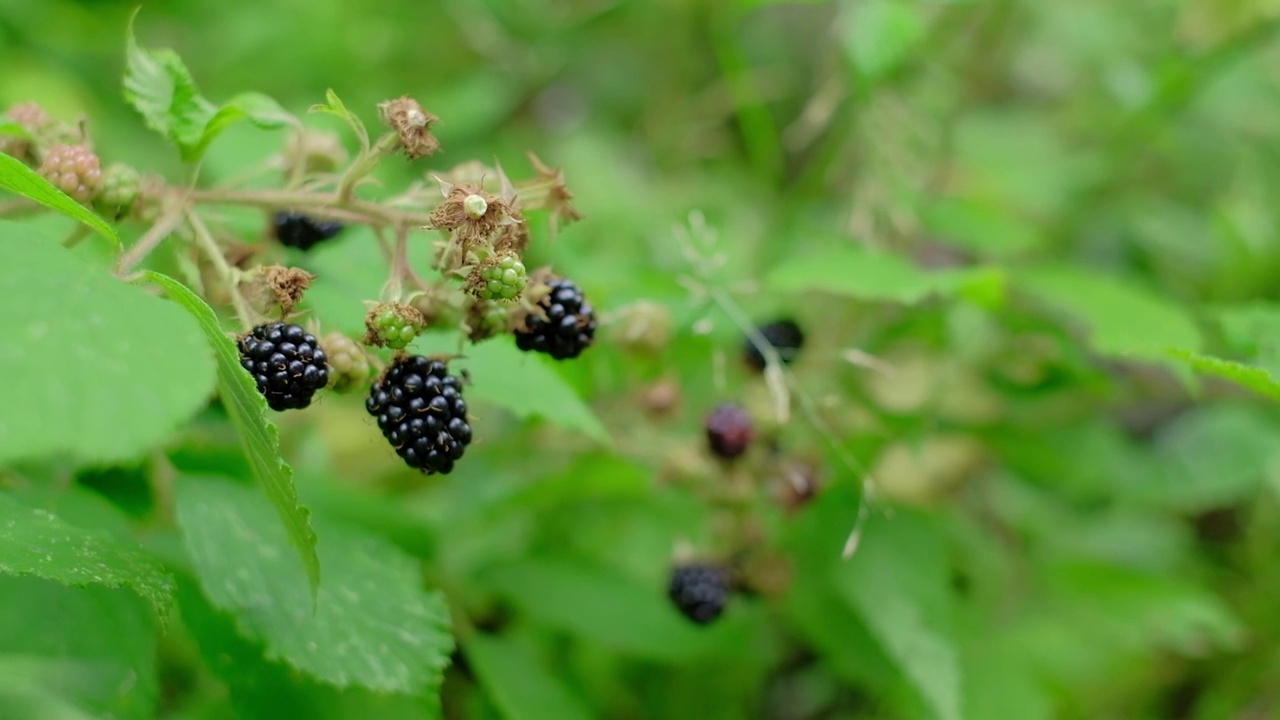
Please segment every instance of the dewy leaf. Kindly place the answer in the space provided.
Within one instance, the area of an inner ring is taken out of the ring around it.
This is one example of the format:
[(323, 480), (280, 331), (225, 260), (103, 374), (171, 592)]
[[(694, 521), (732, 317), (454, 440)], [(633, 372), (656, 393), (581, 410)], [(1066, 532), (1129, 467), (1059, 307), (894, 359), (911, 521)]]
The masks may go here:
[(338, 524), (326, 524), (319, 547), (326, 570), (326, 583), (320, 587), (313, 613), (302, 570), (287, 559), (288, 540), (279, 524), (272, 521), (272, 509), (250, 488), (219, 479), (184, 477), (176, 485), (177, 511), (186, 546), (204, 592), (215, 605), (235, 616), (241, 632), (264, 643), (269, 657), (284, 661), (322, 682), (341, 687), (357, 685), (379, 691), (412, 694), (439, 687), (453, 647), (448, 612), (441, 594), (423, 591), (419, 563), (386, 541)]
[(950, 587), (946, 565), (946, 547), (939, 531), (923, 517), (900, 511), (891, 518), (872, 516), (868, 521), (859, 552), (836, 571), (835, 581), (843, 596), (941, 720), (958, 720), (962, 717), (961, 670), (950, 627)]
[(0, 151), (0, 187), (22, 196), (83, 223), (112, 242), (118, 248), (121, 243), (119, 236), (111, 226), (91, 211), (64, 193), (36, 172), (18, 160)]
[(1197, 372), (1230, 380), (1269, 398), (1280, 401), (1280, 380), (1263, 368), (1185, 350), (1171, 349), (1165, 350), (1169, 356), (1185, 363)]
[(161, 615), (167, 613), (173, 594), (173, 580), (156, 561), (107, 534), (87, 531), (67, 523), (48, 511), (27, 506), (6, 493), (0, 493), (0, 575), (33, 576), (77, 587), (96, 585), (113, 588), (128, 588), (150, 602)]
[[(89, 717), (146, 720), (155, 717), (160, 685), (157, 675), (157, 624), (150, 606), (127, 590), (93, 586), (75, 588), (32, 577), (0, 577), (0, 595), (6, 603), (0, 618), (0, 695), (11, 695), (8, 690), (43, 690), (90, 712)], [(0, 717), (47, 718), (59, 717), (45, 713), (10, 715), (0, 708)]]
[(1186, 311), (1173, 302), (1124, 279), (1102, 275), (1079, 268), (1064, 266), (1050, 266), (1020, 270), (1016, 277), (1022, 289), (1082, 321), (1089, 328), (1089, 342), (1100, 353), (1116, 356), (1128, 355), (1149, 360), (1166, 360), (1168, 347), (1199, 351), (1202, 339), (1199, 329)]
[[(213, 361), (196, 324), (181, 309), (120, 281), (56, 245), (0, 237), (0, 297), (8, 299), (0, 304), (0, 374), (6, 381), (0, 406), (0, 463), (64, 453), (85, 461), (122, 461), (141, 455), (194, 415), (207, 400), (215, 379)], [(3, 230), (21, 229), (22, 225), (4, 225)]]
[(248, 93), (237, 96), (220, 107), (201, 95), (190, 72), (178, 55), (170, 49), (147, 50), (138, 45), (132, 29), (136, 11), (128, 30), (124, 84), (124, 98), (142, 115), (147, 126), (159, 133), (176, 145), (184, 162), (191, 162), (199, 159), (213, 140), (231, 123), (244, 119), (263, 129), (276, 129), (291, 122), (291, 116), (272, 99), (258, 93)]
[(581, 698), (576, 695), (521, 644), (502, 638), (475, 633), (465, 642), (464, 649), (467, 659), (487, 693), (508, 720), (587, 720), (593, 716)]
[(872, 250), (860, 245), (844, 244), (817, 252), (803, 254), (783, 262), (768, 275), (766, 282), (771, 289), (781, 292), (819, 291), (868, 300), (885, 300), (913, 304), (939, 293), (944, 294), (963, 289), (971, 285), (990, 281), (990, 270), (930, 271), (918, 267), (898, 256)]
[(146, 277), (166, 290), (170, 297), (188, 310), (198, 321), (216, 357), (219, 395), (244, 445), (244, 449), (255, 476), (284, 526), (289, 539), (300, 555), (314, 596), (320, 582), (320, 566), (316, 551), (316, 536), (310, 525), (309, 511), (299, 503), (291, 468), (280, 457), (277, 428), (266, 418), (267, 408), (265, 400), (241, 366), (237, 348), (222, 330), (212, 309), (202, 300), (176, 280), (155, 272), (147, 272)]

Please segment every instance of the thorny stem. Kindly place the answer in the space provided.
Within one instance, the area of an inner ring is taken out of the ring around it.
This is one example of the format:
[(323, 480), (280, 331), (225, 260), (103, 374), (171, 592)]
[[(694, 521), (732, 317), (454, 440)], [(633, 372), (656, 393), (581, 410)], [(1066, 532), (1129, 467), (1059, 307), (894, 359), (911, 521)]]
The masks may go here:
[(340, 202), (345, 204), (353, 200), (353, 195), (355, 188), (359, 181), (368, 176), (382, 158), (395, 150), (401, 142), (398, 133), (393, 132), (385, 134), (370, 148), (361, 152), (360, 156), (345, 171), (339, 184), (337, 195)]
[(118, 277), (125, 278), (137, 264), (143, 260), (166, 238), (180, 225), (187, 210), (186, 203), (173, 203), (168, 206), (156, 221), (117, 262), (116, 273)]
[(74, 247), (89, 234), (89, 227), (81, 223), (77, 223), (70, 233), (62, 242), (63, 247), (70, 248)]
[(397, 210), (378, 203), (351, 198), (344, 201), (334, 194), (301, 190), (289, 191), (255, 190), (193, 190), (186, 193), (193, 203), (241, 205), (271, 209), (283, 207), (305, 208), (315, 215), (332, 219), (363, 223), (376, 226), (390, 226), (400, 224), (408, 226), (420, 226), (429, 224), (429, 214)]
[(235, 312), (243, 327), (247, 329), (253, 325), (252, 314), (240, 290), (240, 271), (230, 266), (212, 234), (194, 209), (188, 207), (185, 216), (192, 229), (195, 240), (214, 266), (215, 271), (228, 290)]

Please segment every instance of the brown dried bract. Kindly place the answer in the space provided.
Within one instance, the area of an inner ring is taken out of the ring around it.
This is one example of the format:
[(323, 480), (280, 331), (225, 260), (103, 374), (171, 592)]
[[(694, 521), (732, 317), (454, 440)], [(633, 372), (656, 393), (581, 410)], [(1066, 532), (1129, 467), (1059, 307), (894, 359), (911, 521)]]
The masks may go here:
[(435, 153), (441, 147), (438, 139), (430, 132), (430, 125), (439, 119), (427, 111), (415, 100), (407, 96), (403, 96), (397, 99), (386, 101), (378, 105), (380, 116), (384, 123), (397, 133), (406, 156), (411, 160), (429, 156)]
[(527, 154), (537, 174), (536, 184), (547, 186), (546, 196), (539, 208), (551, 210), (551, 230), (553, 235), (557, 232), (560, 224), (567, 225), (583, 218), (582, 214), (570, 203), (575, 196), (567, 187), (562, 168), (551, 168), (542, 162), (531, 150)]
[(275, 302), (281, 306), (284, 315), (289, 315), (300, 301), (315, 276), (301, 269), (277, 265), (263, 266), (261, 277), (265, 288), (271, 295)]

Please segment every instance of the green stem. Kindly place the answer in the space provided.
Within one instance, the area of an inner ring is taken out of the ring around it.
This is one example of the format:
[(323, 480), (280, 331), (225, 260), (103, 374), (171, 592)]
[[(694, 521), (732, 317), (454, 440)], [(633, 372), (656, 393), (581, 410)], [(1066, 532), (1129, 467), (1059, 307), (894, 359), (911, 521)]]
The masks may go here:
[(352, 201), (355, 188), (358, 182), (368, 176), (383, 158), (398, 149), (401, 143), (399, 135), (394, 132), (383, 134), (371, 148), (362, 152), (344, 173), (339, 184), (338, 195), (340, 202), (347, 203)]
[(197, 213), (189, 207), (186, 214), (186, 220), (191, 227), (196, 242), (214, 266), (215, 272), (228, 290), (234, 310), (243, 327), (247, 329), (253, 326), (253, 314), (249, 308), (240, 290), (240, 271), (230, 266), (212, 234)]
[(180, 225), (187, 210), (186, 202), (169, 202), (156, 221), (118, 260), (116, 268), (116, 275), (122, 278), (126, 277), (136, 265), (143, 261), (152, 251)]

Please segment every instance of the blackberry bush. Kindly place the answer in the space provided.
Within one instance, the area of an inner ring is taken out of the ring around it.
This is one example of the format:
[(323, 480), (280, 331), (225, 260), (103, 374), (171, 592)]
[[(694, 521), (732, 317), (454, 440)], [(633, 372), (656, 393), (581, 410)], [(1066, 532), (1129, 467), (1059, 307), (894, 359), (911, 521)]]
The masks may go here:
[[(804, 344), (804, 334), (797, 322), (791, 319), (783, 318), (761, 325), (757, 329), (761, 336), (771, 344), (784, 364), (790, 364), (798, 355)], [(743, 353), (746, 363), (752, 368), (758, 371), (764, 371), (766, 364), (764, 356), (749, 336), (744, 340)]]
[(708, 563), (691, 563), (675, 567), (671, 573), (668, 586), (668, 597), (682, 614), (697, 624), (706, 625), (717, 619), (723, 612), (729, 600), (732, 591), (729, 573), (726, 569), (719, 565)]
[(714, 455), (727, 460), (736, 459), (746, 452), (754, 436), (754, 423), (749, 412), (736, 403), (723, 403), (712, 410), (705, 419), (705, 432), (709, 448)]
[(538, 311), (527, 314), (522, 328), (515, 331), (516, 343), (519, 350), (545, 353), (558, 360), (576, 358), (593, 343), (597, 326), (593, 308), (574, 281), (562, 278), (549, 281), (549, 291), (537, 304)]
[(383, 435), (407, 465), (429, 474), (449, 474), (472, 440), (472, 431), (467, 419), (467, 407), (462, 395), (462, 382), (458, 377), (448, 374), (445, 362), (418, 355), (407, 355), (397, 358), (380, 379), (373, 384), (366, 401), (366, 411), (375, 418)]
[(273, 235), (282, 245), (306, 251), (323, 241), (331, 239), (339, 235), (344, 228), (343, 224), (336, 221), (318, 220), (302, 213), (282, 211), (275, 214), (272, 221)]
[(326, 353), (320, 347), (315, 337), (298, 325), (275, 322), (254, 327), (251, 332), (240, 337), (238, 345), (242, 365), (254, 378), (258, 391), (264, 395), (270, 408), (277, 411), (305, 408), (310, 404), (315, 393), (329, 382), (329, 368)]

